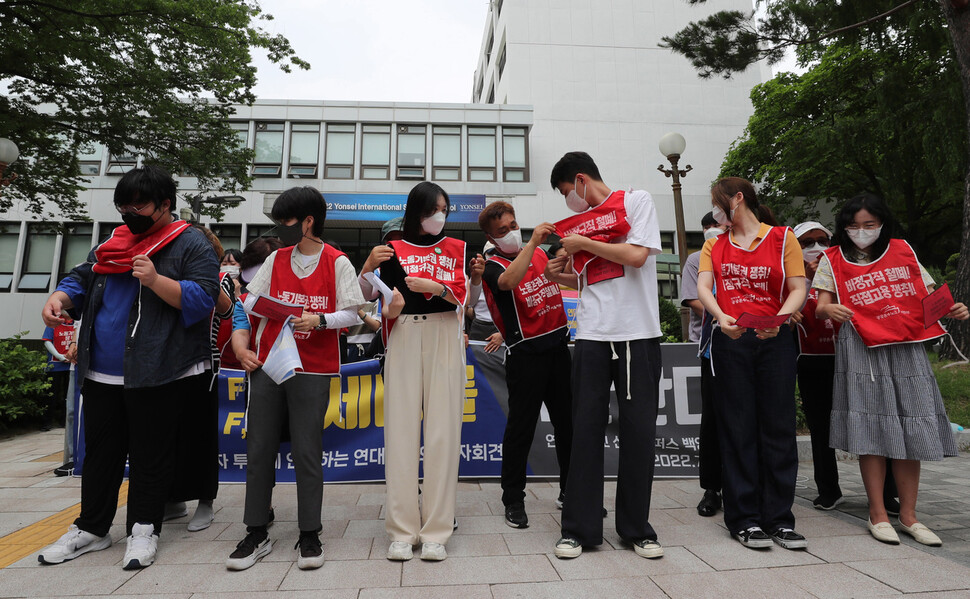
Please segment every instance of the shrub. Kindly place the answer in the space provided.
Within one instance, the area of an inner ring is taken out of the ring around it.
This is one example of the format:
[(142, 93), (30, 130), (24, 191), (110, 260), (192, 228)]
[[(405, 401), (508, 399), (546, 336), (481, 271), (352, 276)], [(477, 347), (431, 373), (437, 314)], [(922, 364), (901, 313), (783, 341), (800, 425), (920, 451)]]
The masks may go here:
[(18, 418), (42, 415), (45, 409), (44, 400), (49, 392), (50, 385), (46, 371), (46, 356), (42, 353), (27, 349), (21, 340), (23, 332), (11, 338), (0, 339), (0, 430), (5, 429)]
[(673, 302), (663, 297), (659, 297), (659, 307), (661, 326), (663, 336), (660, 342), (667, 343), (677, 343), (683, 341), (680, 309)]

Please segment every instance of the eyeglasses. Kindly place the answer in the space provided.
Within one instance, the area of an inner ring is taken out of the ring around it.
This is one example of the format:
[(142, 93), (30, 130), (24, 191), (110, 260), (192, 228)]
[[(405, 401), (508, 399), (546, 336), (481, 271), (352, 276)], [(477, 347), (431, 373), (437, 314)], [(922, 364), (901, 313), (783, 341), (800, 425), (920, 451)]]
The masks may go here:
[(881, 225), (880, 223), (868, 222), (860, 226), (854, 223), (846, 225), (846, 229), (851, 230), (861, 230), (859, 229), (868, 230), (878, 229)]
[(799, 243), (803, 250), (807, 248), (817, 244), (823, 247), (830, 247), (830, 240), (827, 238), (817, 238), (815, 239), (809, 239), (799, 240)]
[(150, 206), (154, 206), (152, 202), (146, 202), (141, 204), (135, 205), (115, 206), (116, 210), (121, 214), (136, 213), (140, 213), (146, 208)]

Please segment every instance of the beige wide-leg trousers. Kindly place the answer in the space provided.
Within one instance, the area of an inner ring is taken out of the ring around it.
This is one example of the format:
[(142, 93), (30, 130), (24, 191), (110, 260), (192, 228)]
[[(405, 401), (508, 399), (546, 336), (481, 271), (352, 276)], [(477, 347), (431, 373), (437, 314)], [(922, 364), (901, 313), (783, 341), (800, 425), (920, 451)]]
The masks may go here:
[[(455, 312), (421, 315), (400, 315), (391, 331), (384, 375), (384, 413), (386, 500), (386, 529), (391, 541), (401, 541), (413, 544), (429, 542), (445, 544), (453, 533), (465, 382), (464, 346), (458, 319)], [(421, 453), (422, 415), (424, 438), (424, 481), (419, 505), (418, 476)]]

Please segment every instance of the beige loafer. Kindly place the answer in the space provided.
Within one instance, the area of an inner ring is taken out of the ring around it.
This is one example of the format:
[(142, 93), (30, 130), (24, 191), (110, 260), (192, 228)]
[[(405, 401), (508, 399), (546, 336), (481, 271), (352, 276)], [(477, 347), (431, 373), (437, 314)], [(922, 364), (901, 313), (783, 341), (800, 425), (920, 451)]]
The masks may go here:
[(874, 538), (882, 542), (890, 544), (899, 544), (899, 538), (893, 526), (888, 522), (882, 522), (875, 524), (873, 524), (870, 518), (867, 522), (869, 531)]
[(942, 546), (942, 542), (940, 538), (928, 528), (924, 525), (918, 522), (914, 523), (911, 527), (906, 526), (900, 521), (899, 523), (902, 531), (910, 535), (919, 543), (929, 546)]

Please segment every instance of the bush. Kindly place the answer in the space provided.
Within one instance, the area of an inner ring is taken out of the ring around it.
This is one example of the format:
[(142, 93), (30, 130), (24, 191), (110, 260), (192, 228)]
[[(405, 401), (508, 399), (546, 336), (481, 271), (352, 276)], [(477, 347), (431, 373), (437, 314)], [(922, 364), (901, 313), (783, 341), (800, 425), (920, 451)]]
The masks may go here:
[(0, 430), (6, 429), (17, 418), (38, 416), (42, 415), (45, 409), (44, 405), (50, 386), (46, 370), (46, 355), (26, 348), (20, 339), (24, 332), (11, 338), (0, 339)]
[(667, 343), (677, 343), (683, 341), (680, 309), (673, 302), (663, 297), (659, 297), (659, 307), (661, 326), (663, 336), (660, 342)]

